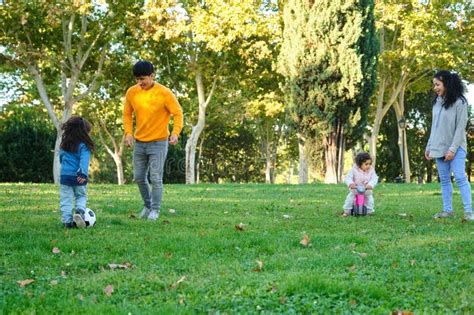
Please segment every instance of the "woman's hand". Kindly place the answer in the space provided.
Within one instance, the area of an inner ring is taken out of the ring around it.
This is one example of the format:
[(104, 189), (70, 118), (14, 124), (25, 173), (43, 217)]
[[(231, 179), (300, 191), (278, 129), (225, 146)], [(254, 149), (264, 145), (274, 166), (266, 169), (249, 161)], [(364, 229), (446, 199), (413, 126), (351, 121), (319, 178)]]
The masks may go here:
[(447, 161), (453, 160), (455, 154), (451, 151), (448, 150), (444, 157), (446, 162)]
[(425, 151), (425, 156), (426, 160), (431, 160), (431, 157), (429, 155), (430, 152), (429, 151)]

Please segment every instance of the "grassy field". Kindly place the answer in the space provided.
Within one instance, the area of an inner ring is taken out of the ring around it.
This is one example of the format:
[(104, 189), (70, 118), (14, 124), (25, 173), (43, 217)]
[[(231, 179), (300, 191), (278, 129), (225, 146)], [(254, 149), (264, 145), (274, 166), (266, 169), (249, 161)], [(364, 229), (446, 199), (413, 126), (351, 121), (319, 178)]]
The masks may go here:
[[(463, 222), (459, 193), (454, 195), (455, 218), (437, 221), (430, 217), (441, 208), (441, 198), (438, 185), (381, 184), (375, 189), (376, 216), (360, 218), (344, 218), (339, 215), (347, 191), (343, 185), (195, 185), (166, 185), (161, 217), (156, 223), (137, 219), (136, 214), (142, 207), (137, 186), (89, 185), (89, 207), (95, 210), (98, 218), (95, 228), (80, 230), (64, 230), (60, 224), (57, 187), (53, 185), (13, 184), (0, 184), (0, 226), (2, 262), (0, 269), (1, 284), (0, 309), (3, 314), (30, 313), (48, 314), (61, 313), (99, 314), (236, 313), (366, 313), (386, 314), (397, 309), (418, 313), (474, 313), (474, 224)], [(308, 247), (299, 244), (306, 233), (311, 238)]]

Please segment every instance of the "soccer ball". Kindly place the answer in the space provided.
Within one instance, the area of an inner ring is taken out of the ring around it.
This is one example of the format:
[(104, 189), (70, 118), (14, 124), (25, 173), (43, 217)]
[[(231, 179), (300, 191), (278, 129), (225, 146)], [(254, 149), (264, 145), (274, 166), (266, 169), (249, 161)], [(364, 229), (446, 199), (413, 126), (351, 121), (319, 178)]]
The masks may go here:
[(78, 210), (77, 213), (79, 213), (82, 217), (83, 218), (86, 225), (86, 228), (89, 228), (94, 226), (96, 222), (96, 218), (95, 214), (93, 210), (87, 207), (85, 211), (81, 210)]

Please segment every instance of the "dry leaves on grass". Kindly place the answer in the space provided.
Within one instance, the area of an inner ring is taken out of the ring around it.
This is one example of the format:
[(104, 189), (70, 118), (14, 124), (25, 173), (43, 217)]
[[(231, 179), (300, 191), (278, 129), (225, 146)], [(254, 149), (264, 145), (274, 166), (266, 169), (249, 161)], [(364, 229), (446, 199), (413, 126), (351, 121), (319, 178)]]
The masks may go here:
[(132, 267), (132, 264), (128, 262), (126, 262), (123, 264), (110, 263), (109, 262), (108, 267), (113, 270), (118, 269), (128, 269)]
[(302, 240), (300, 242), (301, 245), (305, 247), (309, 246), (310, 242), (310, 240), (309, 236), (305, 233)]
[(398, 311), (393, 311), (389, 314), (394, 315), (414, 315), (414, 312), (412, 311), (396, 310)]
[(110, 284), (106, 286), (103, 291), (104, 291), (104, 292), (107, 296), (111, 296), (114, 291), (113, 285), (110, 285)]
[(170, 224), (170, 221), (165, 219), (165, 220), (162, 221), (163, 224)]
[(18, 283), (20, 287), (24, 287), (29, 284), (35, 281), (36, 280), (30, 279), (25, 279), (27, 280), (17, 281), (17, 283)]
[(169, 252), (165, 252), (164, 255), (166, 259), (171, 259), (173, 255), (173, 254)]
[(174, 209), (168, 209), (168, 212), (171, 214), (175, 214), (176, 212), (176, 210)]
[(54, 247), (52, 250), (52, 253), (55, 254), (59, 254), (61, 252), (59, 248), (58, 247)]
[(175, 288), (182, 282), (186, 279), (186, 276), (182, 276), (181, 278), (171, 285), (169, 286), (174, 289)]
[(260, 260), (256, 260), (257, 265), (255, 269), (252, 271), (257, 272), (261, 272), (263, 268), (264, 263), (262, 263), (264, 262)]
[(238, 223), (240, 224), (235, 225), (235, 229), (238, 231), (244, 231), (246, 227), (246, 225), (241, 222), (242, 223)]

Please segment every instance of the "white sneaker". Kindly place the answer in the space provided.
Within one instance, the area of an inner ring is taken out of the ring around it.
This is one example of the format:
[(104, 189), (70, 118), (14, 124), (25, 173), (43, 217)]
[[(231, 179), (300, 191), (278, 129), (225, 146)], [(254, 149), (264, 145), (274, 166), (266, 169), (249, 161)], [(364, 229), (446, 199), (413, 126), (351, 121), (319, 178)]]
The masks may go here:
[(151, 210), (149, 208), (145, 207), (144, 207), (139, 216), (139, 217), (144, 219), (148, 218), (148, 217), (150, 214)]
[(148, 218), (148, 220), (151, 220), (156, 221), (159, 217), (159, 212), (155, 211), (157, 210), (153, 210), (149, 213)]
[(472, 212), (468, 212), (464, 214), (464, 220), (469, 221), (474, 221), (474, 216)]
[(79, 214), (77, 213), (73, 215), (73, 220), (77, 227), (78, 228), (85, 228), (86, 226), (86, 224), (83, 217)]

